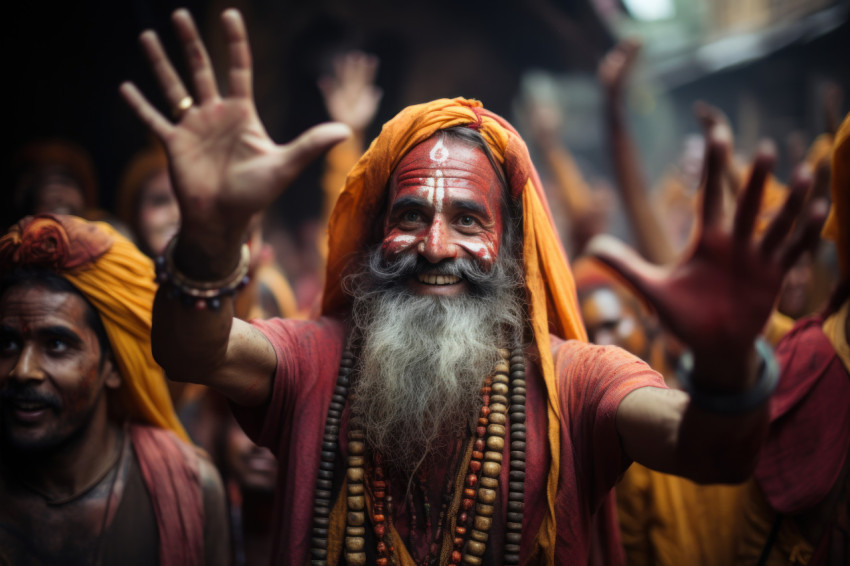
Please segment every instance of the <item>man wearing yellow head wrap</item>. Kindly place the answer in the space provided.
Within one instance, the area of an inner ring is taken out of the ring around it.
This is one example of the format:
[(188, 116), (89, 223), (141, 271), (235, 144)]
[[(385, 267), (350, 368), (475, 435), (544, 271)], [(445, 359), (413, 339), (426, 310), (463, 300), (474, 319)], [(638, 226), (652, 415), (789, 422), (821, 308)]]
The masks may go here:
[(711, 145), (701, 244), (666, 276), (638, 262), (619, 260), (622, 250), (610, 241), (595, 248), (608, 264), (615, 265), (694, 352), (691, 394), (665, 389), (660, 375), (623, 349), (588, 345), (577, 310), (572, 277), (524, 143), (508, 123), (470, 99), (444, 99), (407, 108), (388, 123), (348, 176), (331, 218), (328, 261), (321, 315), (317, 320), (245, 322), (233, 318), (233, 296), (248, 263), (239, 246), (252, 214), (268, 205), (306, 162), (349, 133), (340, 124), (319, 125), (285, 146), (269, 139), (253, 107), (248, 37), (239, 12), (228, 9), (222, 17), (231, 59), (227, 97), (221, 96), (190, 13), (179, 9), (172, 18), (190, 57), (197, 104), (175, 71), (153, 31), (140, 37), (178, 121), (169, 121), (129, 82), (120, 87), (125, 99), (167, 147), (183, 220), (180, 232), (161, 260), (163, 284), (154, 308), (153, 348), (169, 375), (219, 388), (238, 405), (237, 416), (251, 435), (276, 453), (280, 462), (276, 563), (355, 564), (586, 564), (593, 547), (607, 564), (619, 561), (615, 532), (591, 527), (616, 480), (632, 460), (702, 481), (733, 481), (746, 477), (753, 464), (774, 372), (758, 372), (752, 345), (770, 309), (784, 269), (817, 234), (818, 222), (806, 222), (805, 236), (788, 245), (784, 240), (808, 185), (800, 179), (787, 209), (772, 226), (772, 239), (761, 247), (749, 241), (767, 161), (759, 163), (732, 234), (721, 229), (719, 198), (725, 144), (715, 139)]
[(221, 483), (213, 466), (195, 453), (174, 413), (162, 371), (153, 359), (150, 348), (151, 309), (155, 290), (152, 262), (106, 223), (90, 223), (73, 216), (43, 214), (23, 219), (0, 239), (0, 453), (0, 564), (71, 563), (218, 564), (226, 560), (227, 542)]

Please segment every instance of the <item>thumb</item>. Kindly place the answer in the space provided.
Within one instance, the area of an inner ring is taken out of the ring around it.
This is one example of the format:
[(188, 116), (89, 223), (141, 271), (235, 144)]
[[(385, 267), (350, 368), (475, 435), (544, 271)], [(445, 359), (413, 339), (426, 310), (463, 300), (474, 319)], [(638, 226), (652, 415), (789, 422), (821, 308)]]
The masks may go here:
[(350, 128), (342, 123), (334, 122), (329, 122), (312, 127), (290, 142), (283, 146), (279, 170), (279, 177), (283, 184), (288, 185), (303, 169), (307, 165), (332, 146), (350, 137), (352, 133)]
[(665, 268), (649, 263), (632, 248), (613, 236), (602, 234), (596, 236), (590, 241), (585, 249), (585, 253), (595, 258), (607, 266), (622, 280), (635, 291), (638, 295), (653, 310), (658, 303), (656, 299), (658, 292), (657, 282), (661, 280), (665, 270)]

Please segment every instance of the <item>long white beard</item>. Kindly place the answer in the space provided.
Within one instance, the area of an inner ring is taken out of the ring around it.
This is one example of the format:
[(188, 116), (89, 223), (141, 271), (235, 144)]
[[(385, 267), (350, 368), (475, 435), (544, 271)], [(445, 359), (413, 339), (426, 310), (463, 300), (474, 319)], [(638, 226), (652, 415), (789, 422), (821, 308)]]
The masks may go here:
[(352, 399), (352, 415), (360, 420), (370, 449), (381, 454), (385, 462), (405, 472), (414, 472), (427, 455), (444, 448), (459, 435), (466, 434), (475, 424), (480, 404), (480, 387), (499, 359), (498, 348), (506, 346), (507, 334), (521, 327), (523, 307), (516, 291), (516, 282), (501, 269), (488, 275), (502, 280), (481, 293), (469, 293), (455, 297), (413, 295), (404, 283), (365, 293), (355, 293), (354, 322), (361, 337), (359, 363)]

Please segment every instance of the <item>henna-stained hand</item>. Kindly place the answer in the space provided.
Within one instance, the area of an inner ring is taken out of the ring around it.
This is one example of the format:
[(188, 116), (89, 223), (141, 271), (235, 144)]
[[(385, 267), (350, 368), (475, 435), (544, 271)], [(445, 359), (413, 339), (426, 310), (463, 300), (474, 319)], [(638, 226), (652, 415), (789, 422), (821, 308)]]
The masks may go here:
[[(220, 95), (209, 56), (188, 10), (181, 9), (174, 12), (172, 19), (175, 30), (183, 46), (194, 89), (195, 104), (181, 113), (176, 124), (162, 115), (131, 82), (124, 82), (120, 88), (122, 95), (139, 117), (164, 144), (168, 153), (172, 178), (181, 211), (182, 222), (178, 250), (181, 266), (197, 277), (214, 278), (233, 269), (243, 234), (253, 214), (265, 209), (296, 176), (306, 164), (327, 148), (350, 135), (348, 127), (335, 123), (319, 125), (309, 130), (288, 144), (278, 145), (268, 135), (257, 114), (252, 91), (252, 65), (247, 33), (240, 13), (233, 8), (222, 13), (222, 22), (228, 46), (229, 60), (226, 96)], [(156, 32), (149, 30), (141, 34), (140, 41), (167, 101), (177, 110), (190, 94), (165, 52)], [(193, 261), (185, 242), (203, 257), (203, 261)]]
[[(763, 148), (757, 155), (751, 176), (740, 196), (731, 227), (724, 219), (721, 202), (722, 180), (728, 166), (728, 138), (721, 130), (713, 128), (707, 150), (704, 196), (698, 235), (689, 253), (677, 264), (663, 267), (649, 264), (624, 244), (611, 237), (599, 237), (591, 242), (588, 251), (613, 268), (656, 310), (661, 321), (694, 352), (697, 362), (718, 370), (709, 386), (733, 391), (743, 385), (733, 381), (741, 378), (742, 371), (724, 371), (729, 368), (743, 369), (751, 355), (753, 342), (761, 330), (772, 309), (784, 275), (804, 250), (811, 248), (818, 240), (820, 226), (826, 216), (826, 202), (820, 201), (801, 213), (811, 181), (811, 172), (801, 169), (796, 172), (787, 201), (760, 241), (754, 238), (753, 229), (761, 198), (765, 179), (773, 166), (774, 156)], [(796, 230), (791, 230), (799, 217)]]

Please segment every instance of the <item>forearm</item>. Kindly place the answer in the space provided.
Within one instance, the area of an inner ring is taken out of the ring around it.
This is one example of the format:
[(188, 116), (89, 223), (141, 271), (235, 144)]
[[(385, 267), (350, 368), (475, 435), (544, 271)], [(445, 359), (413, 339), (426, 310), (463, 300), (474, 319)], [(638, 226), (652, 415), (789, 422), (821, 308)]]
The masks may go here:
[(634, 231), (639, 249), (644, 257), (656, 263), (663, 264), (673, 260), (674, 252), (671, 244), (662, 231), (661, 224), (650, 205), (643, 174), (640, 167), (637, 152), (627, 128), (624, 108), (610, 95), (605, 104), (605, 118), (616, 180)]
[[(627, 454), (636, 461), (658, 471), (683, 476), (701, 483), (738, 483), (750, 476), (757, 460), (758, 452), (766, 434), (769, 414), (766, 400), (747, 410), (729, 413), (706, 409), (683, 391), (676, 389), (643, 388), (635, 391), (625, 398), (618, 409), (618, 428)], [(691, 380), (694, 386), (721, 398), (725, 396), (731, 399), (748, 392), (759, 381), (761, 369), (745, 355), (743, 364), (726, 355), (716, 355), (707, 362), (702, 358), (697, 358)]]
[[(276, 366), (276, 356), (270, 343), (256, 328), (234, 317), (233, 285), (211, 300), (196, 299), (172, 281), (174, 273), (170, 273), (155, 297), (153, 313), (152, 346), (154, 355), (170, 379), (177, 381), (199, 383), (215, 388), (239, 404), (251, 406), (264, 403), (270, 393), (271, 377)], [(241, 279), (248, 258), (228, 259), (228, 251), (214, 252), (220, 248), (212, 237), (200, 245), (193, 245), (200, 237), (195, 233), (183, 231), (178, 237), (169, 268), (187, 277), (197, 278), (198, 282), (210, 281), (214, 277), (222, 281)], [(234, 271), (234, 265), (243, 267)]]

